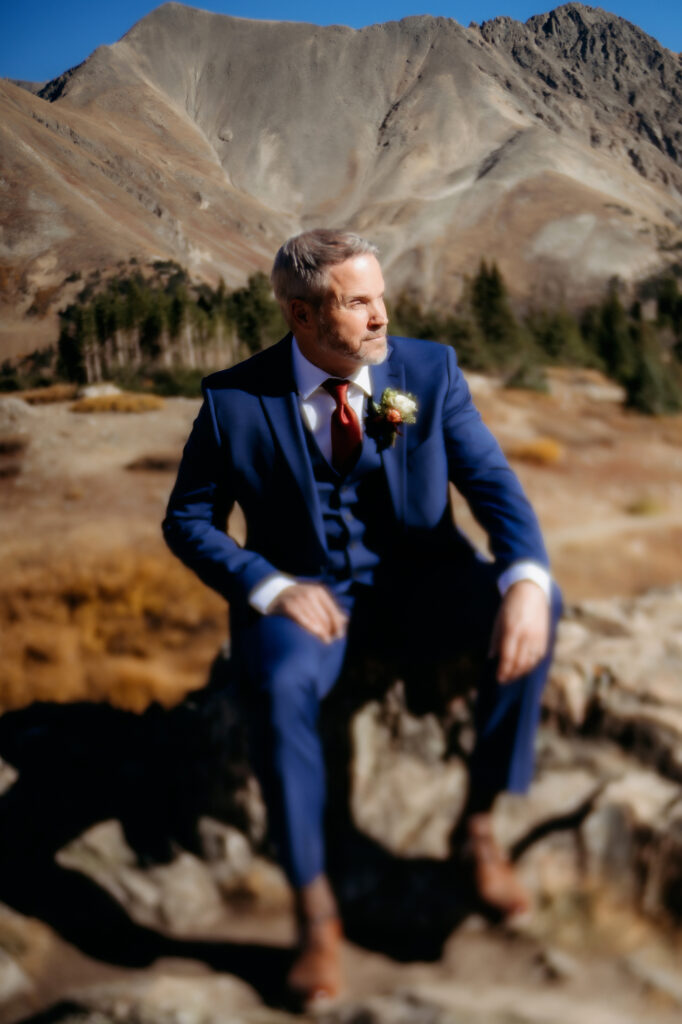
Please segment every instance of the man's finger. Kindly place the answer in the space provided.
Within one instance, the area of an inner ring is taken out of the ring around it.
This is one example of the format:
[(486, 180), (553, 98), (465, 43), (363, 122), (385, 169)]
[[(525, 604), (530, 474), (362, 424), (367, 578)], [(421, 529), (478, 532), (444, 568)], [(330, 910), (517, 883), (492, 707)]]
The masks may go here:
[(329, 591), (323, 588), (321, 592), (326, 602), (333, 635), (339, 637), (345, 635), (348, 621), (348, 616), (339, 606)]
[(326, 620), (315, 613), (314, 607), (311, 609), (307, 601), (296, 598), (285, 604), (283, 610), (286, 615), (310, 632), (318, 636), (322, 639), (326, 639), (326, 635), (328, 631)]
[(282, 592), (271, 608), (272, 612), (284, 614), (324, 642), (328, 643), (345, 634), (347, 618), (326, 588), (318, 584), (293, 584)]
[(344, 635), (346, 626), (346, 618), (329, 591), (321, 586), (311, 586), (309, 590), (309, 596), (316, 613), (325, 624), (329, 640)]
[(499, 647), (499, 659), (496, 677), (499, 682), (504, 683), (512, 680), (517, 672), (521, 651), (520, 647), (521, 637), (517, 631), (507, 629), (502, 631)]
[(276, 614), (282, 614), (290, 618), (303, 628), (322, 639), (327, 640), (328, 627), (325, 618), (316, 613), (314, 602), (311, 602), (305, 585), (294, 584), (282, 591), (270, 608), (270, 612)]

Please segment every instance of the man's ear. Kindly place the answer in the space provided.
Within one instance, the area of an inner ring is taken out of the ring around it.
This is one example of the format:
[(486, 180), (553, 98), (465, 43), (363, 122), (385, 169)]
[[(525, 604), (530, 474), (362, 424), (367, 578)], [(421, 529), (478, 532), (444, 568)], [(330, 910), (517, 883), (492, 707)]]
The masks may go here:
[(296, 327), (305, 329), (310, 326), (312, 318), (312, 311), (310, 305), (302, 299), (292, 299), (290, 303), (290, 309), (291, 321), (295, 331)]

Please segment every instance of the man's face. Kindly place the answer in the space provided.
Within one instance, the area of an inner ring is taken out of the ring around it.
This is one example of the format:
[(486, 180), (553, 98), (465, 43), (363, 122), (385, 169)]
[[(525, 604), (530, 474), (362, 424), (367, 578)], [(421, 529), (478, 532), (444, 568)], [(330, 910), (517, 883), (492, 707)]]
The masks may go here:
[(373, 365), (383, 362), (387, 353), (386, 330), (388, 321), (384, 299), (384, 280), (378, 260), (371, 254), (363, 254), (330, 267), (328, 273), (328, 288), (321, 305), (314, 316), (307, 357), (335, 376), (346, 377), (362, 365)]

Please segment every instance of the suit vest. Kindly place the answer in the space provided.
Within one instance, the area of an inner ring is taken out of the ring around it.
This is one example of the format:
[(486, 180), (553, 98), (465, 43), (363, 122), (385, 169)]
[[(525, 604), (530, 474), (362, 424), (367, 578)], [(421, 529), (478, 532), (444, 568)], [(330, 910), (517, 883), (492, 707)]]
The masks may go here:
[(346, 590), (355, 582), (369, 585), (373, 582), (376, 569), (392, 542), (395, 528), (395, 517), (381, 458), (372, 439), (364, 437), (361, 454), (354, 468), (343, 477), (325, 460), (311, 432), (305, 429), (306, 440), (315, 480), (324, 524), (327, 559), (322, 581), (337, 590)]

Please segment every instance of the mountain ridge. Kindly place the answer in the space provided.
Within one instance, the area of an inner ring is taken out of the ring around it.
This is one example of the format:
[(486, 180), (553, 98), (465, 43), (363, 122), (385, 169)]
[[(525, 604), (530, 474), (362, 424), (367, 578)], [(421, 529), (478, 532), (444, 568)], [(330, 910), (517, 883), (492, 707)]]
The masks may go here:
[[(514, 295), (526, 303), (590, 301), (614, 275), (630, 284), (672, 263), (682, 235), (682, 61), (629, 21), (573, 2), (521, 23), (503, 16), (466, 29), (452, 19), (421, 15), (360, 29), (293, 22), (258, 22), (166, 3), (136, 23), (117, 43), (100, 47), (85, 61), (21, 100), (2, 82), (3, 108), (11, 111), (5, 137), (13, 185), (0, 199), (24, 232), (14, 227), (0, 238), (0, 268), (16, 282), (0, 293), (17, 329), (38, 290), (56, 289), (45, 322), (66, 294), (58, 275), (93, 267), (104, 270), (129, 259), (175, 258), (198, 277), (240, 285), (250, 270), (266, 269), (284, 236), (315, 224), (341, 224), (369, 235), (380, 245), (390, 291), (408, 288), (427, 302), (454, 303), (483, 255), (496, 257)], [(40, 223), (47, 222), (47, 244), (40, 250)]]

